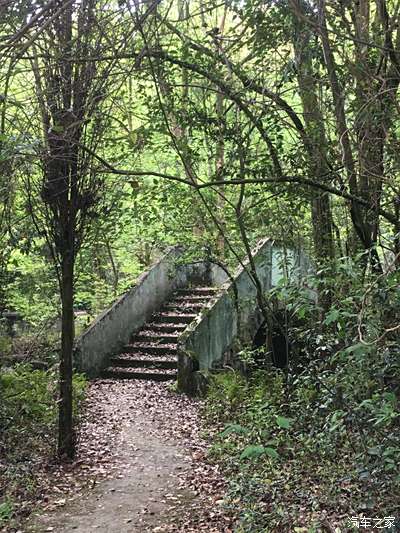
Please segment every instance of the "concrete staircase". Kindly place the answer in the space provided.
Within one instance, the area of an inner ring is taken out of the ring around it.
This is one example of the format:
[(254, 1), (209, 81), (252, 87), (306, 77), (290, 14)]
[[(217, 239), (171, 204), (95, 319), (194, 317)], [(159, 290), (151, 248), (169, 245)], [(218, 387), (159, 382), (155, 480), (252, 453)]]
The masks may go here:
[[(309, 262), (301, 250), (287, 249), (269, 239), (262, 239), (252, 251), (252, 264), (247, 260), (228, 276), (227, 272), (218, 265), (207, 261), (184, 262), (184, 249), (180, 246), (171, 247), (146, 271), (141, 274), (133, 285), (96, 318), (76, 341), (74, 351), (74, 369), (90, 378), (141, 379), (164, 381), (177, 378), (178, 389), (191, 395), (202, 391), (209, 372), (227, 365), (234, 366), (237, 352), (244, 346), (251, 346), (258, 331), (264, 320), (259, 308), (253, 269), (257, 273), (258, 281), (265, 294), (283, 278), (294, 277), (297, 283), (301, 282), (302, 275), (310, 269)], [(206, 307), (206, 312), (201, 312)]]
[(102, 373), (102, 378), (119, 379), (135, 379), (159, 381), (175, 380), (177, 376), (178, 364), (177, 343), (180, 336), (191, 322), (195, 319), (206, 305), (215, 295), (218, 289), (213, 287), (193, 287), (185, 289), (177, 289), (168, 301), (150, 319), (140, 330), (133, 335), (129, 343), (124, 346), (121, 351), (110, 359), (110, 364)]

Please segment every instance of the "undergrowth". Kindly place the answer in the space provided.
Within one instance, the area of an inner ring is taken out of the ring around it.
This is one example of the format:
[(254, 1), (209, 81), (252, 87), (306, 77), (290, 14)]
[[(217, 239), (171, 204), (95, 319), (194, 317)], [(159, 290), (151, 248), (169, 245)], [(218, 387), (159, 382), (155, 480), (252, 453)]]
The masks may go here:
[[(238, 533), (301, 531), (347, 531), (360, 528), (371, 530), (378, 526), (386, 531), (398, 531), (400, 514), (400, 445), (399, 441), (400, 415), (399, 397), (400, 387), (400, 347), (398, 336), (400, 297), (398, 273), (362, 281), (353, 264), (339, 264), (334, 283), (321, 282), (321, 278), (308, 278), (306, 288), (282, 284), (270, 294), (286, 309), (289, 341), (298, 350), (293, 350), (288, 368), (282, 371), (268, 365), (261, 370), (255, 365), (248, 379), (233, 371), (215, 375), (210, 386), (205, 411), (206, 420), (212, 428), (219, 428), (210, 451), (210, 459), (222, 465), (231, 485), (225, 504), (239, 515)], [(317, 289), (324, 292), (330, 299), (329, 307), (324, 311), (310, 294)], [(247, 363), (253, 354), (248, 350), (246, 356)]]
[[(54, 458), (56, 449), (57, 401), (57, 380), (56, 369), (45, 371), (32, 369), (30, 364), (17, 364), (12, 368), (0, 371), (0, 530), (12, 519), (29, 515), (37, 499), (41, 493), (41, 487), (47, 466)], [(82, 375), (76, 374), (73, 380), (75, 417), (79, 417), (79, 407), (85, 395), (86, 381)]]

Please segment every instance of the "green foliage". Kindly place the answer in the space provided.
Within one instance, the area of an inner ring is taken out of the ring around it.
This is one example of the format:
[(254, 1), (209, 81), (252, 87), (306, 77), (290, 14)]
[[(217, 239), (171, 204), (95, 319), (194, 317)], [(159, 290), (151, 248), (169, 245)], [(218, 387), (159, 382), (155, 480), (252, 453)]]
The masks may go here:
[(10, 501), (6, 501), (4, 502), (0, 502), (0, 526), (11, 518), (13, 513), (13, 508), (12, 503), (8, 502)]
[[(377, 501), (380, 467), (389, 473), (381, 494), (392, 484), (400, 454), (395, 435), (399, 424), (400, 353), (399, 348), (400, 272), (391, 255), (397, 251), (399, 168), (396, 54), (387, 53), (387, 42), (398, 42), (397, 9), (392, 1), (382, 10), (371, 4), (368, 18), (355, 2), (328, 2), (325, 14), (322, 3), (236, 0), (222, 4), (190, 2), (157, 6), (157, 13), (144, 13), (143, 35), (134, 30), (127, 1), (92, 4), (104, 42), (103, 56), (113, 55), (116, 50), (162, 50), (160, 56), (116, 59), (95, 79), (102, 85), (86, 103), (92, 105), (102, 99), (105, 114), (82, 107), (79, 113), (86, 121), (69, 123), (68, 131), (82, 134), (82, 150), (88, 163), (92, 150), (97, 154), (84, 180), (100, 184), (92, 197), (82, 185), (78, 212), (94, 203), (100, 208), (89, 211), (81, 250), (76, 260), (75, 307), (84, 312), (76, 324), (76, 332), (136, 281), (138, 275), (171, 244), (186, 243), (195, 257), (213, 257), (235, 267), (244, 250), (243, 235), (252, 243), (266, 235), (313, 251), (323, 266), (301, 286), (283, 281), (267, 295), (284, 313), (292, 354), (287, 372), (254, 372), (249, 382), (237, 374), (217, 375), (209, 395), (208, 420), (222, 428), (212, 452), (223, 457), (238, 477), (237, 491), (248, 488), (243, 514), (245, 527), (264, 528), (263, 515), (250, 500), (268, 484), (274, 492), (298, 490), (289, 478), (281, 481), (290, 462), (295, 483), (301, 484), (304, 463), (330, 494), (326, 480), (356, 479), (371, 480)], [(0, 31), (5, 53), (0, 70), (1, 131), (0, 148), (0, 309), (17, 310), (36, 331), (58, 318), (60, 304), (56, 276), (41, 225), (52, 214), (45, 205), (41, 177), (45, 152), (42, 138), (51, 133), (62, 140), (67, 130), (57, 122), (69, 113), (53, 94), (45, 104), (46, 87), (56, 88), (62, 78), (56, 76), (57, 51), (51, 28), (52, 9), (35, 18), (35, 2), (1, 2)], [(27, 367), (19, 367), (0, 381), (7, 402), (0, 404), (1, 421), (9, 436), (24, 434), (34, 428), (52, 435), (57, 394), (54, 371), (39, 375)], [(328, 39), (335, 65), (329, 67), (321, 40), (313, 37), (314, 19), (322, 20), (327, 16)], [(335, 254), (352, 255), (328, 264), (320, 255), (317, 237), (329, 237), (333, 231)], [(266, 509), (278, 531), (291, 528), (284, 505)], [(49, 50), (37, 57), (37, 75), (27, 77), (22, 41), (29, 57), (37, 50)], [(246, 348), (239, 354), (248, 369), (255, 369), (259, 355)], [(386, 268), (384, 276), (370, 273), (374, 253)], [(0, 352), (7, 354), (17, 347), (1, 334)], [(190, 186), (217, 180), (224, 185), (199, 189)], [(42, 67), (48, 56), (55, 60), (55, 70)], [(321, 225), (322, 215), (331, 208), (333, 219)], [(363, 199), (360, 203), (341, 197), (348, 192)], [(104, 119), (106, 127), (90, 140), (91, 134)], [(371, 240), (373, 245), (364, 256), (357, 252)], [(40, 123), (49, 110), (52, 125)], [(346, 132), (354, 132), (346, 153)], [(246, 180), (246, 185), (225, 184), (231, 180)], [(76, 396), (84, 385), (75, 377)], [(85, 63), (70, 68), (85, 72)], [(362, 27), (363, 39), (353, 39)], [(123, 171), (113, 176), (111, 165)], [(89, 32), (88, 47), (96, 35)], [(337, 118), (346, 115), (343, 128)], [(158, 16), (156, 34), (151, 30)], [(343, 101), (344, 113), (337, 106)]]
[(279, 456), (278, 452), (274, 449), (269, 447), (265, 447), (261, 445), (248, 445), (243, 451), (240, 456), (240, 459), (257, 458), (265, 454), (274, 459), (278, 458)]
[[(28, 431), (28, 427), (44, 428), (52, 426), (56, 422), (57, 404), (57, 375), (55, 369), (47, 371), (39, 370), (33, 370), (30, 364), (18, 364), (14, 368), (0, 373), (0, 392), (2, 400), (0, 408), (0, 427), (8, 431)], [(86, 381), (83, 375), (75, 374), (73, 379), (74, 403), (74, 411), (78, 413), (78, 407), (84, 396), (86, 385)]]
[(50, 380), (47, 373), (39, 370), (32, 370), (29, 365), (18, 365), (11, 371), (3, 372), (0, 376), (0, 388), (2, 392), (3, 402), (3, 408), (6, 412), (3, 416), (7, 422), (12, 424), (18, 419), (24, 419), (30, 423), (47, 424), (51, 423), (54, 419), (56, 406), (56, 383), (54, 374)]
[[(218, 445), (224, 450), (228, 447), (232, 456), (232, 464), (240, 465), (243, 460), (260, 458), (261, 457), (277, 459), (279, 455), (275, 447), (265, 446), (269, 444), (278, 445), (280, 441), (272, 436), (277, 427), (282, 429), (288, 427), (290, 420), (271, 411), (272, 405), (266, 400), (265, 393), (268, 386), (267, 382), (255, 379), (248, 383), (237, 373), (221, 374), (214, 379), (213, 384), (209, 391), (206, 415), (209, 421), (220, 423), (234, 419), (226, 425), (223, 431), (218, 434), (218, 439), (213, 448), (213, 454), (218, 455)], [(277, 390), (282, 385), (275, 383)]]
[[(385, 276), (365, 276), (360, 266), (346, 258), (338, 262), (337, 269), (322, 276), (310, 276), (301, 286), (284, 282), (272, 291), (271, 296), (286, 309), (289, 339), (293, 349), (288, 369), (283, 372), (275, 369), (253, 371), (248, 380), (233, 371), (214, 378), (209, 393), (205, 414), (208, 423), (226, 428), (215, 435), (209, 458), (222, 463), (230, 482), (230, 495), (226, 504), (240, 509), (241, 523), (238, 532), (291, 530), (304, 527), (321, 528), (318, 518), (327, 512), (336, 513), (342, 517), (357, 515), (360, 509), (367, 509), (370, 516), (394, 516), (400, 493), (400, 449), (398, 440), (400, 376), (398, 333), (389, 330), (399, 322), (398, 273)], [(333, 303), (325, 315), (314, 296), (317, 290), (328, 294)], [(346, 529), (348, 525), (345, 518), (337, 518), (339, 527)], [(302, 519), (305, 504), (314, 511)], [(251, 351), (245, 350), (247, 359), (251, 360)]]
[(1, 334), (1, 328), (0, 331), (0, 357), (6, 355), (10, 353), (12, 348), (12, 344), (11, 340), (8, 336), (4, 335)]
[(291, 424), (291, 420), (287, 418), (281, 416), (277, 416), (276, 419), (276, 421), (279, 427), (285, 429), (289, 429)]
[(39, 326), (48, 320), (57, 316), (57, 307), (58, 303), (57, 288), (57, 283), (55, 277), (55, 273), (52, 266), (48, 261), (43, 251), (43, 244), (39, 245), (30, 245), (29, 253), (18, 248), (14, 249), (10, 256), (8, 263), (8, 268), (11, 273), (9, 277), (9, 281), (6, 287), (6, 303), (9, 308), (16, 311), (21, 314), (24, 320), (35, 326)]
[[(0, 463), (0, 526), (12, 519), (16, 509), (22, 507), (26, 513), (28, 502), (37, 497), (42, 480), (39, 466), (45, 458), (49, 458), (54, 454), (56, 446), (57, 402), (57, 377), (55, 368), (48, 371), (35, 370), (28, 364), (18, 364), (14, 368), (0, 372), (0, 451), (2, 459)], [(74, 416), (79, 417), (80, 407), (84, 398), (87, 384), (83, 375), (75, 374), (73, 380)]]
[(246, 380), (236, 373), (233, 374), (234, 380), (229, 374), (223, 373), (212, 376), (212, 386), (209, 391), (209, 405), (210, 407), (207, 414), (210, 420), (213, 420), (214, 416), (214, 408), (217, 412), (222, 406), (231, 410), (225, 414), (228, 416), (223, 421), (229, 421), (229, 412), (235, 412), (241, 409), (246, 395)]
[(240, 434), (244, 434), (248, 433), (248, 430), (242, 426), (238, 424), (228, 424), (224, 430), (220, 433), (220, 437), (225, 437), (233, 433)]
[(167, 384), (167, 390), (172, 393), (179, 393), (178, 384), (177, 380), (176, 380)]

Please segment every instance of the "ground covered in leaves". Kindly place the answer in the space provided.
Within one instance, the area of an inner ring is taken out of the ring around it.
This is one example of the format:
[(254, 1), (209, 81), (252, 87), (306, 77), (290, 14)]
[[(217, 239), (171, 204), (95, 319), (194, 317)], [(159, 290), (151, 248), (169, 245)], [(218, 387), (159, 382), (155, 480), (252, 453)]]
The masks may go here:
[[(346, 412), (342, 400), (332, 396), (340, 369), (329, 370), (320, 362), (292, 375), (274, 370), (254, 371), (247, 379), (233, 371), (215, 375), (211, 381), (207, 400), (201, 401), (177, 394), (167, 384), (138, 381), (97, 380), (87, 384), (86, 399), (80, 401), (80, 414), (78, 453), (75, 462), (61, 466), (54, 461), (55, 375), (53, 388), (51, 375), (22, 368), (17, 373), (2, 376), (3, 389), (7, 392), (8, 406), (1, 419), (5, 429), (0, 442), (0, 531), (10, 533), (160, 532), (207, 533), (346, 532), (352, 529), (398, 531), (400, 480), (397, 461), (399, 416), (392, 406), (394, 395), (384, 392), (375, 410), (362, 398), (361, 407), (369, 406), (364, 415), (349, 392), (346, 397)], [(75, 376), (76, 402), (86, 386), (80, 377)], [(354, 395), (356, 381), (348, 381)], [(395, 524), (391, 530), (387, 525), (392, 516)], [(321, 374), (324, 378), (323, 386), (319, 387)]]
[(225, 485), (218, 466), (209, 464), (206, 459), (208, 445), (201, 437), (198, 401), (170, 391), (168, 385), (143, 381), (119, 382), (108, 380), (97, 380), (89, 385), (81, 423), (78, 453), (75, 462), (62, 467), (54, 464), (41, 464), (42, 482), (37, 485), (37, 512), (3, 531), (36, 532), (85, 532), (89, 530), (128, 532), (156, 531), (161, 532), (228, 532), (233, 530), (232, 521), (223, 506)]
[[(257, 371), (248, 379), (233, 371), (215, 376), (209, 391), (206, 407), (206, 417), (214, 432), (213, 444), (208, 453), (208, 459), (221, 466), (227, 483), (224, 506), (236, 514), (235, 533), (315, 533), (319, 532), (340, 533), (356, 530), (372, 531), (379, 529), (390, 532), (400, 531), (400, 486), (399, 463), (390, 460), (394, 451), (390, 442), (398, 442), (398, 417), (385, 427), (370, 423), (360, 431), (350, 411), (347, 420), (344, 412), (340, 419), (329, 402), (325, 389), (316, 390), (307, 370), (305, 376), (299, 375), (290, 383), (286, 375), (273, 369), (268, 371)], [(327, 373), (324, 382), (329, 383)]]

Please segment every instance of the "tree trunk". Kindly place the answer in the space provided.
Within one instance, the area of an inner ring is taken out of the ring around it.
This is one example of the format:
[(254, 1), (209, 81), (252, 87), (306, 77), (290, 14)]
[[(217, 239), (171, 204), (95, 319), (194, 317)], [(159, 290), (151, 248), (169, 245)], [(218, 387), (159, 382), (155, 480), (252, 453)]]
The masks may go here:
[[(218, 124), (218, 131), (216, 143), (215, 166), (215, 174), (218, 179), (224, 179), (225, 149), (225, 111), (224, 107), (225, 97), (223, 93), (218, 90), (216, 86), (217, 95), (216, 96), (215, 107)], [(225, 218), (225, 206), (226, 202), (224, 194), (224, 188), (222, 185), (219, 189), (219, 194), (217, 198), (217, 207), (220, 214), (220, 222), (221, 230), (218, 234), (217, 245), (220, 257), (224, 258), (225, 248), (225, 241), (224, 236), (226, 223)], [(219, 25), (219, 36), (223, 37), (224, 33), (227, 13), (227, 6), (225, 2), (222, 16)], [(218, 37), (215, 41), (216, 53), (222, 54), (223, 52), (221, 41)]]
[(378, 273), (382, 272), (382, 268), (376, 248), (379, 234), (379, 211), (383, 189), (384, 171), (384, 156), (385, 134), (379, 121), (383, 120), (383, 111), (376, 114), (364, 104), (367, 109), (369, 116), (365, 118), (364, 123), (358, 129), (359, 161), (359, 180), (360, 196), (364, 198), (373, 205), (372, 209), (364, 209), (364, 224), (369, 234), (369, 238), (371, 243), (370, 256), (371, 265), (374, 271)]
[[(358, 189), (357, 176), (350, 136), (350, 131), (347, 124), (346, 114), (345, 110), (343, 89), (339, 83), (337, 67), (332, 49), (327, 26), (325, 14), (325, 0), (318, 0), (318, 12), (319, 32), (322, 44), (325, 64), (327, 72), (334, 105), (336, 125), (338, 136), (342, 150), (342, 161), (347, 173), (349, 190), (352, 195), (358, 196), (359, 192)], [(365, 250), (370, 250), (372, 246), (368, 230), (365, 226), (361, 208), (359, 204), (353, 201), (351, 205), (350, 213), (355, 230)]]
[[(311, 39), (313, 35), (310, 29), (301, 16), (303, 7), (297, 0), (292, 0), (291, 5), (295, 29), (294, 45), (296, 64), (297, 77), (307, 135), (306, 146), (310, 174), (318, 181), (327, 181), (330, 172), (327, 160), (327, 142), (324, 124), (324, 119), (318, 95), (317, 74), (314, 70), (312, 60), (313, 52)], [(333, 222), (329, 195), (322, 191), (312, 191), (311, 210), (314, 250), (317, 261), (322, 265), (329, 263), (334, 257)]]
[(65, 458), (72, 459), (75, 454), (75, 438), (73, 426), (73, 405), (72, 382), (72, 362), (74, 335), (74, 317), (73, 308), (74, 286), (73, 282), (74, 266), (74, 260), (72, 250), (66, 250), (62, 259), (61, 279), (62, 315), (62, 321), (60, 367), (59, 406), (58, 454), (60, 458)]

